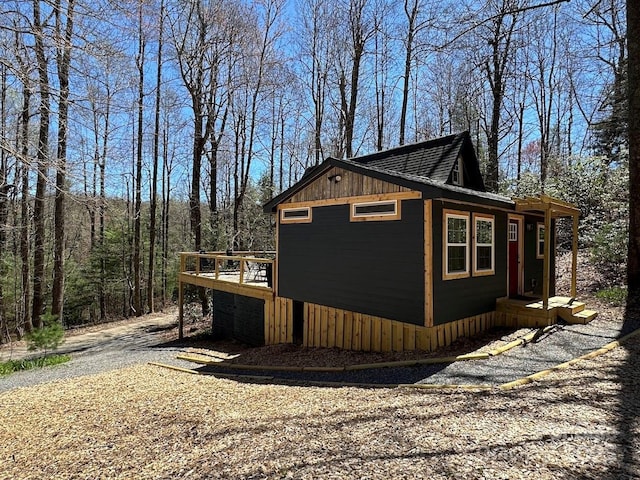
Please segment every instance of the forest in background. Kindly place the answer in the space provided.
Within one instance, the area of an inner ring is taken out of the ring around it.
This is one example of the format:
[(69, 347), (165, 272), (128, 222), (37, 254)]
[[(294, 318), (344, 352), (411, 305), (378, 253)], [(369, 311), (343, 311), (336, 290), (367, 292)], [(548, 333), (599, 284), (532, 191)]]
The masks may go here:
[(41, 326), (44, 312), (54, 314), (65, 326), (135, 315), (162, 308), (173, 297), (178, 251), (209, 250), (260, 250), (273, 248), (273, 225), (260, 206), (296, 181), (305, 170), (328, 156), (349, 157), (465, 130), (472, 132), (488, 190), (518, 196), (544, 192), (575, 203), (581, 208), (580, 240), (611, 273), (611, 283), (623, 281), (628, 215), (628, 165), (626, 80), (627, 48), (624, 1), (618, 0), (440, 0), (91, 0), (5, 0), (0, 7), (0, 338)]

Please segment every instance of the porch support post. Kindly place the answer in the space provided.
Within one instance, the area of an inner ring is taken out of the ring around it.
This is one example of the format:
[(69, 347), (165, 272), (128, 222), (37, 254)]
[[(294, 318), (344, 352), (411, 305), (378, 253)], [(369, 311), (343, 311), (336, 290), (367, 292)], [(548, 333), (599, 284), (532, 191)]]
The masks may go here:
[(184, 323), (183, 320), (183, 316), (184, 290), (183, 283), (180, 279), (178, 282), (178, 304), (179, 308), (178, 315), (178, 338), (183, 340), (183, 327)]
[(578, 245), (578, 230), (579, 218), (577, 214), (574, 214), (572, 218), (573, 219), (572, 254), (572, 260), (571, 283), (571, 298), (575, 299), (577, 295), (577, 267)]
[(548, 308), (550, 287), (549, 289), (550, 275), (551, 235), (551, 212), (549, 208), (545, 208), (544, 247), (543, 272), (543, 286), (542, 290), (543, 298), (543, 308), (545, 313), (547, 319), (549, 315)]

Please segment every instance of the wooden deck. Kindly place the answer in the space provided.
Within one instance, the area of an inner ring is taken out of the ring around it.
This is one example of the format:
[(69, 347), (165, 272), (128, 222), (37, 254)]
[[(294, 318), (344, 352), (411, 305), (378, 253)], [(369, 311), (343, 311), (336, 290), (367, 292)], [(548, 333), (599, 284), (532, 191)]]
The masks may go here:
[[(190, 252), (180, 254), (180, 263), (179, 284), (187, 284), (250, 296), (256, 298), (269, 299), (273, 298), (272, 278), (273, 266), (275, 262), (274, 258), (266, 258), (271, 252), (238, 252), (232, 255), (227, 255), (221, 252), (194, 253)], [(257, 257), (256, 254), (264, 254), (266, 257)]]
[(192, 285), (264, 300), (266, 305), (274, 303), (275, 295), (272, 284), (275, 260), (275, 252), (235, 252), (231, 255), (227, 255), (226, 252), (181, 252), (180, 257), (180, 270), (178, 276), (178, 300), (179, 310), (178, 321), (179, 338), (183, 338), (183, 319), (184, 285)]
[(586, 304), (569, 297), (555, 296), (549, 298), (547, 309), (545, 310), (541, 299), (534, 298), (528, 299), (513, 298), (497, 299), (496, 304), (496, 313), (498, 317), (498, 323), (504, 322), (505, 326), (517, 326), (522, 327), (527, 326), (538, 327), (556, 324), (559, 318), (570, 324), (585, 324), (597, 317), (597, 312), (586, 308)]

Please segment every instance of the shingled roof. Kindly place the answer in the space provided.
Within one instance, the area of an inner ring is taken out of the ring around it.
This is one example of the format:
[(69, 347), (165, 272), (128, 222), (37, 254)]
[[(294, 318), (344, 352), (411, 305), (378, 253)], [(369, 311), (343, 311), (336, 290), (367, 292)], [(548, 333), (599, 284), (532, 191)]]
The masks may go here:
[(478, 163), (469, 133), (465, 131), (440, 138), (402, 146), (363, 156), (351, 158), (349, 160), (382, 170), (420, 177), (426, 177), (436, 182), (448, 183), (454, 163), (461, 154), (465, 160), (465, 172), (464, 185), (468, 188), (478, 191), (485, 191)]
[[(458, 196), (462, 199), (476, 196), (496, 205), (510, 205), (514, 204), (509, 198), (486, 192), (469, 132), (460, 133), (440, 138), (403, 146), (345, 160), (329, 158), (319, 165), (309, 168), (298, 182), (264, 205), (264, 212), (274, 211), (276, 206), (313, 181), (330, 168), (336, 166), (419, 190), (423, 187), (447, 191), (451, 195)], [(463, 159), (464, 187), (452, 185), (450, 178), (454, 163), (460, 155)]]

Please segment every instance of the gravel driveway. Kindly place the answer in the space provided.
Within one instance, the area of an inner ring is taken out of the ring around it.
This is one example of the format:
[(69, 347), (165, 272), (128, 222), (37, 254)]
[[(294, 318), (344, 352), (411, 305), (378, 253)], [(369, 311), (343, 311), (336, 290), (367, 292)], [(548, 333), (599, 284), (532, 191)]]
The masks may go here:
[[(555, 329), (539, 338), (536, 342), (517, 347), (502, 354), (485, 360), (462, 361), (446, 364), (431, 364), (408, 367), (371, 369), (339, 372), (303, 372), (261, 371), (256, 374), (288, 382), (302, 383), (310, 381), (379, 384), (385, 385), (394, 384), (475, 385), (501, 385), (555, 366), (598, 349), (628, 333), (640, 328), (640, 318), (625, 319), (617, 318), (598, 318), (586, 325), (559, 325)], [(219, 372), (224, 374), (253, 373), (207, 365), (197, 370), (209, 373)]]
[[(411, 367), (387, 368), (338, 372), (291, 372), (262, 370), (256, 374), (265, 377), (273, 377), (273, 383), (283, 382), (305, 383), (311, 381), (377, 384), (437, 384), (500, 385), (552, 367), (597, 349), (631, 331), (640, 328), (640, 318), (624, 319), (620, 316), (607, 316), (595, 320), (587, 325), (561, 325), (535, 342), (515, 348), (503, 354), (487, 359), (441, 364), (420, 365)], [(194, 364), (175, 358), (177, 354), (183, 352), (188, 345), (175, 342), (176, 314), (172, 313), (154, 315), (116, 327), (69, 337), (63, 345), (59, 352), (72, 354), (72, 361), (62, 365), (15, 373), (0, 380), (0, 392), (19, 387), (30, 386), (55, 380), (99, 373), (136, 364), (158, 362), (193, 369)], [(255, 374), (216, 366), (204, 366), (196, 370), (208, 373), (239, 374)], [(26, 355), (26, 351), (15, 351), (12, 358), (19, 358)], [(0, 359), (6, 359), (6, 349), (0, 352)]]
[[(100, 330), (67, 337), (57, 353), (69, 353), (72, 358), (70, 362), (55, 366), (18, 372), (0, 379), (0, 392), (15, 388), (31, 386), (56, 380), (100, 373), (133, 365), (151, 362), (180, 362), (174, 357), (183, 350), (176, 342), (167, 343), (176, 337), (175, 332), (168, 333), (177, 326), (176, 313), (148, 315), (140, 320), (134, 320), (124, 324)], [(19, 359), (32, 355), (21, 345), (11, 352), (6, 347), (0, 350), (0, 360)]]

